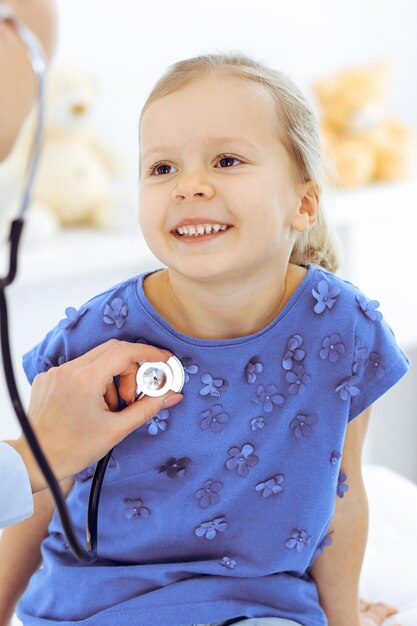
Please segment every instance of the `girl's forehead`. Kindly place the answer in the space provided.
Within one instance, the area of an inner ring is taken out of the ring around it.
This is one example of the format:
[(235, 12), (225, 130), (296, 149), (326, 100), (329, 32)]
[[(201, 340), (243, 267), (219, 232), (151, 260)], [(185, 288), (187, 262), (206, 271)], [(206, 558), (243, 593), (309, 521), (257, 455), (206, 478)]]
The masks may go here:
[(141, 149), (144, 154), (160, 145), (174, 144), (178, 141), (183, 144), (185, 140), (200, 137), (203, 142), (210, 142), (223, 137), (232, 137), (254, 142), (259, 141), (264, 142), (277, 129), (277, 117), (274, 103), (270, 95), (254, 83), (233, 77), (206, 77), (193, 82), (153, 102), (148, 107), (142, 115), (140, 134)]

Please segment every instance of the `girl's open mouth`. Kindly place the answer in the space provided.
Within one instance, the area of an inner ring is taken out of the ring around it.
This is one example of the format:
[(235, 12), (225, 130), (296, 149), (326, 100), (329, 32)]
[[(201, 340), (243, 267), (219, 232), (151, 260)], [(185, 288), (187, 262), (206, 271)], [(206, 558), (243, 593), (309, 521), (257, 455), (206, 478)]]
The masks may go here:
[(176, 230), (171, 232), (176, 239), (180, 240), (184, 243), (196, 243), (209, 240), (213, 240), (216, 238), (220, 238), (232, 228), (229, 224), (225, 230), (220, 230), (217, 232), (212, 232), (208, 234), (192, 234), (194, 235), (179, 234)]

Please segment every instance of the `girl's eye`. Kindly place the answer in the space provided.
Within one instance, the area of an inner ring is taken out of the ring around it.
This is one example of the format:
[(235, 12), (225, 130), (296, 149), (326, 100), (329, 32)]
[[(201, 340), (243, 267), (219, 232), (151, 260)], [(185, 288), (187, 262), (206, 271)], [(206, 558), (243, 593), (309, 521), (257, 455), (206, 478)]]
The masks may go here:
[[(158, 168), (166, 167), (168, 168), (173, 167), (165, 163), (156, 163), (149, 169), (148, 170), (148, 175), (155, 175), (159, 176), (163, 174), (164, 172), (161, 173), (155, 173), (160, 169)], [(166, 173), (171, 173), (169, 172), (165, 172)]]
[[(221, 154), (219, 163), (221, 163), (223, 161), (237, 161), (241, 162), (240, 160), (235, 157), (227, 155), (222, 155)], [(223, 167), (222, 169), (224, 169)]]
[[(155, 163), (152, 167), (147, 170), (148, 175), (152, 176), (153, 175), (160, 176), (166, 173), (171, 173), (169, 172), (157, 171), (164, 167), (169, 168), (173, 166), (163, 162), (158, 162), (160, 163)], [(235, 157), (228, 155), (222, 154), (220, 156), (219, 163), (226, 161), (235, 161), (242, 162)], [(221, 169), (225, 169), (223, 166)]]

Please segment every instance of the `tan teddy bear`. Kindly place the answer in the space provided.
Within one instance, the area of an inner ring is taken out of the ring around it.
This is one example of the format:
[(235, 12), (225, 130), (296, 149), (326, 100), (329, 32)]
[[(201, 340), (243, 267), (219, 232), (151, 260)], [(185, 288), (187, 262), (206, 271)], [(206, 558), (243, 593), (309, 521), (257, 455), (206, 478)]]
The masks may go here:
[[(64, 227), (85, 225), (103, 228), (114, 228), (120, 225), (120, 213), (117, 208), (120, 202), (120, 192), (116, 192), (112, 184), (116, 176), (124, 172), (126, 166), (120, 156), (106, 146), (95, 133), (89, 129), (89, 118), (97, 97), (97, 88), (91, 77), (77, 70), (66, 68), (52, 68), (48, 81), (44, 137), (42, 151), (27, 218), (30, 240), (43, 240), (55, 235)], [(11, 191), (16, 195), (16, 184), (22, 180), (32, 139), (36, 115), (34, 110), (24, 126), (12, 154), (0, 167), (0, 191), (9, 198), (8, 208), (12, 206)], [(2, 222), (8, 222), (10, 215), (2, 214)], [(5, 227), (2, 223), (3, 238), (5, 234)]]
[(333, 163), (336, 171), (329, 170), (328, 175), (331, 183), (339, 187), (353, 187), (377, 181), (399, 181), (407, 178), (415, 173), (417, 146), (416, 135), (404, 125), (391, 119), (388, 115), (388, 78), (391, 68), (390, 62), (381, 61), (364, 67), (351, 68), (313, 83), (313, 92), (319, 105), (320, 127), (325, 153)]

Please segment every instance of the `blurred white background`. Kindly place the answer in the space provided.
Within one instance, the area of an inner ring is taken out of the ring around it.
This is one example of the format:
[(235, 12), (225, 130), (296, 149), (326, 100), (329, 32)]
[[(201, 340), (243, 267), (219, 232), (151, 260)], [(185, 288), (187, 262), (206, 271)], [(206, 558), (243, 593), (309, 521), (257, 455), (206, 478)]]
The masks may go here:
[[(291, 2), (239, 0), (201, 2), (194, 0), (160, 0), (146, 3), (123, 0), (58, 0), (59, 32), (54, 64), (68, 66), (91, 73), (99, 82), (100, 96), (90, 124), (102, 138), (120, 151), (128, 165), (122, 184), (129, 193), (130, 202), (123, 216), (132, 225), (136, 224), (136, 199), (138, 148), (138, 122), (140, 110), (157, 79), (175, 61), (207, 52), (240, 51), (287, 73), (306, 93), (314, 105), (310, 88), (314, 80), (345, 68), (383, 59), (392, 61), (389, 108), (391, 117), (417, 130), (416, 88), (417, 84), (417, 3), (413, 0), (329, 1), (312, 3), (306, 0), (295, 0)], [(417, 225), (416, 185), (385, 188), (341, 195), (338, 220), (347, 235), (342, 242), (344, 256), (341, 274), (359, 286), (369, 297), (379, 299), (386, 319), (392, 326), (401, 345), (414, 362), (417, 349), (417, 310), (415, 288), (414, 232)], [(138, 244), (131, 235), (126, 247), (126, 239), (76, 233), (40, 250), (23, 250), (20, 278), (11, 291), (12, 339), (16, 369), (20, 369), (20, 357), (64, 316), (64, 306), (77, 306), (96, 293), (136, 272), (159, 266), (142, 241)], [(417, 482), (416, 373), (411, 373), (376, 403), (367, 438), (364, 460), (388, 466)], [(0, 438), (14, 436), (18, 431), (4, 387)], [(24, 396), (28, 397), (29, 389), (20, 370), (19, 376)], [(131, 252), (136, 245), (137, 258)]]
[(130, 182), (136, 183), (138, 121), (140, 110), (155, 82), (169, 65), (179, 60), (207, 52), (238, 50), (285, 72), (310, 96), (311, 81), (349, 66), (365, 64), (382, 58), (391, 60), (393, 65), (390, 96), (390, 109), (392, 117), (410, 125), (417, 131), (416, 89), (417, 85), (417, 3), (412, 0), (389, 0), (385, 2), (352, 0), (309, 2), (305, 0), (260, 0), (257, 4), (250, 0), (211, 0), (207, 2), (196, 0), (159, 0), (155, 2), (143, 2), (99, 0), (58, 0), (59, 16), (59, 40), (55, 58), (56, 64), (70, 65), (92, 73), (99, 81), (101, 95), (94, 119), (95, 128), (124, 152), (131, 167)]

